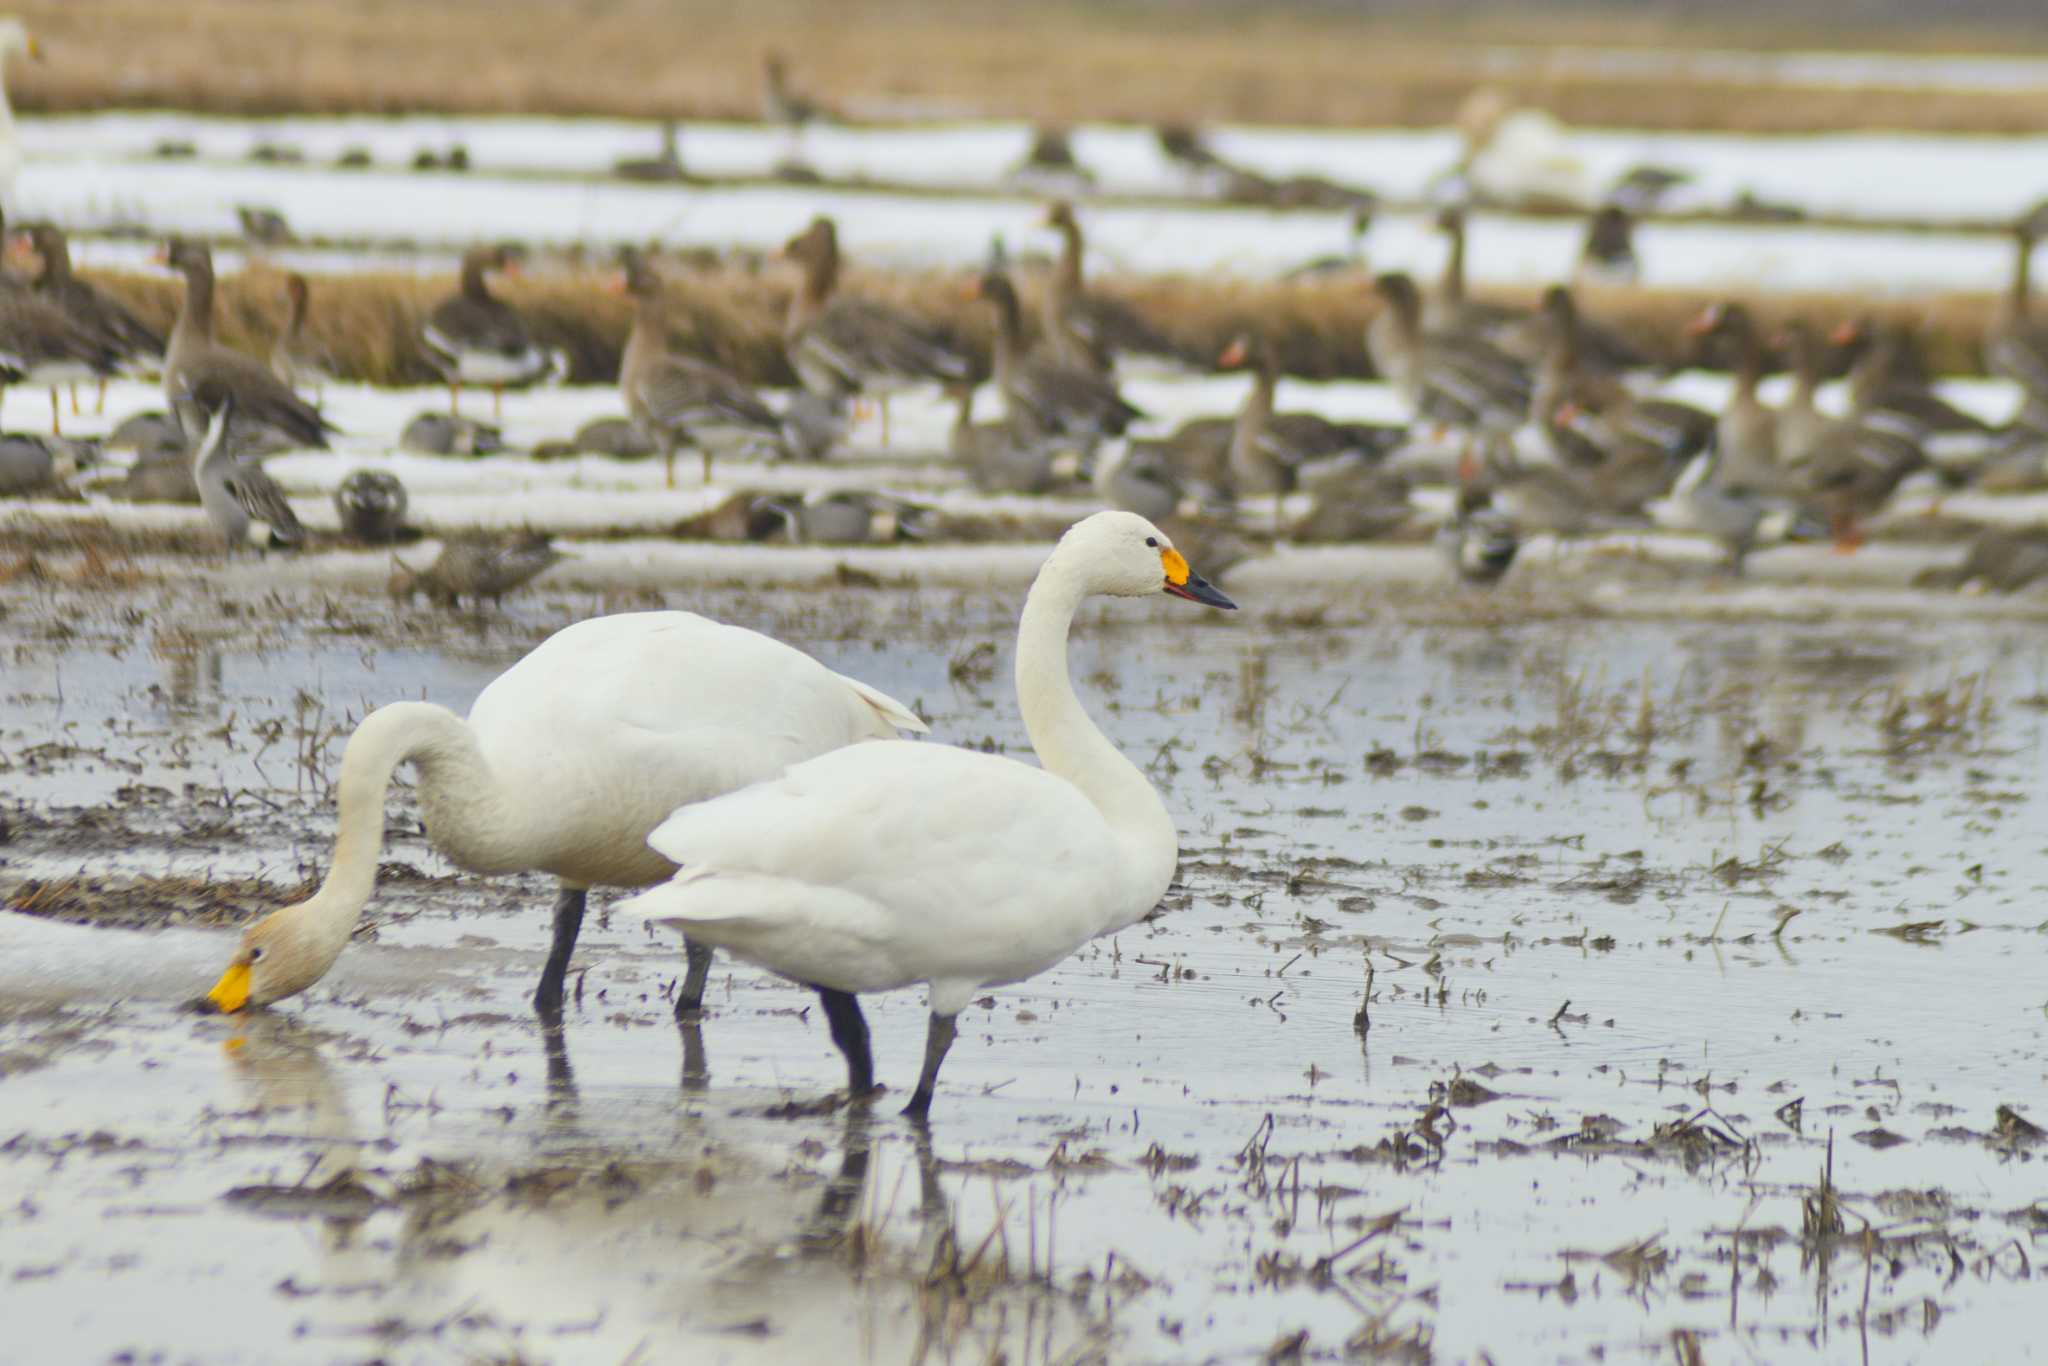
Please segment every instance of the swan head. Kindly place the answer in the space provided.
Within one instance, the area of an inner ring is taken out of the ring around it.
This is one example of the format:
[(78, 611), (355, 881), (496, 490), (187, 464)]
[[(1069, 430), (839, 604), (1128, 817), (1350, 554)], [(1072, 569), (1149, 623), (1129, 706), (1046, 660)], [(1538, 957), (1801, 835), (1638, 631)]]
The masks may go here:
[(20, 20), (11, 17), (0, 19), (0, 59), (19, 53), (39, 61), (43, 55), (40, 47)]
[(271, 913), (246, 928), (223, 974), (204, 999), (208, 1007), (224, 1015), (282, 1000), (305, 990), (325, 975), (349, 940), (347, 931), (337, 937), (319, 932), (322, 917), (305, 913), (316, 908), (312, 900)]
[(1232, 610), (1236, 604), (1196, 573), (1162, 530), (1137, 514), (1114, 510), (1097, 513), (1070, 527), (1055, 550), (1051, 561), (1078, 578), (1087, 592), (1138, 598), (1162, 592), (1201, 604)]

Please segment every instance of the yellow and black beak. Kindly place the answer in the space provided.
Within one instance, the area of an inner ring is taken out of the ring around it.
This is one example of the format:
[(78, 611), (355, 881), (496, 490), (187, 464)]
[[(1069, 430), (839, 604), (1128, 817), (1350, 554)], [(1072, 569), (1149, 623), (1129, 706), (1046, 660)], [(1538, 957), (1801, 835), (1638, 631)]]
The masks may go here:
[(1192, 570), (1183, 556), (1171, 547), (1160, 550), (1165, 577), (1164, 590), (1168, 593), (1194, 602), (1228, 610), (1236, 610), (1236, 604)]
[(249, 1003), (251, 968), (248, 962), (238, 960), (230, 965), (204, 1000), (221, 1014), (233, 1014), (245, 1008)]

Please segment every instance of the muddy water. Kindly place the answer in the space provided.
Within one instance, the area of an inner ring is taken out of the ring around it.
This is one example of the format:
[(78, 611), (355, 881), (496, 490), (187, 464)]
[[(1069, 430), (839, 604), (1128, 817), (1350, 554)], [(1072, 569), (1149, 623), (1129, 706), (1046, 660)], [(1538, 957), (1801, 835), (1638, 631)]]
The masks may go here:
[[(2048, 1053), (2041, 765), (2048, 648), (2025, 623), (1440, 622), (1456, 613), (1377, 611), (1355, 626), (1288, 625), (1255, 602), (1234, 619), (1155, 602), (1091, 616), (1072, 648), (1082, 693), (1181, 818), (1184, 873), (1162, 915), (967, 1013), (926, 1135), (894, 1116), (818, 1109), (844, 1073), (805, 992), (722, 960), (702, 1031), (679, 1034), (664, 999), (680, 965), (672, 944), (592, 918), (567, 1029), (547, 1039), (525, 1008), (548, 933), (541, 879), (455, 879), (396, 807), (375, 928), (320, 990), (239, 1024), (187, 1015), (255, 896), (206, 897), (208, 883), (285, 893), (324, 864), (339, 738), (367, 706), (423, 695), (458, 707), (551, 627), (614, 602), (540, 598), (479, 626), (392, 615), (381, 603), (286, 599), (200, 605), (167, 594), (10, 595), (0, 696), (0, 889), (59, 915), (0, 928), (0, 1359), (403, 1360), (1133, 1360), (1256, 1359), (1273, 1350), (1405, 1360), (1653, 1359), (2018, 1360), (2034, 1349), (2048, 1220), (2039, 1135)], [(921, 593), (694, 595), (688, 604), (773, 631), (918, 706), (943, 738), (1023, 747), (1007, 676), (1012, 603)], [(922, 1002), (904, 994), (870, 1002), (879, 1070), (900, 1091), (921, 1055)]]

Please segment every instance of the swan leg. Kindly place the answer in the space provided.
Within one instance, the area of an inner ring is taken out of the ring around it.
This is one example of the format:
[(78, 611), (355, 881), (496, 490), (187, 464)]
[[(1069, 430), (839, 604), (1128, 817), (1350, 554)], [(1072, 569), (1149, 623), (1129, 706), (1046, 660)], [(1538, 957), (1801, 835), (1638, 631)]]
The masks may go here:
[(701, 1092), (708, 1088), (710, 1076), (700, 1025), (694, 1020), (678, 1022), (683, 1052), (681, 1087), (685, 1092)]
[(533, 1001), (536, 1011), (545, 1016), (559, 1017), (562, 1009), (566, 971), (577, 940), (586, 905), (587, 889), (563, 886), (555, 906), (552, 947)]
[(679, 1023), (687, 1016), (700, 1012), (715, 952), (710, 946), (698, 943), (685, 937), (684, 942), (687, 969), (685, 978), (677, 996), (675, 1013)]
[(874, 1087), (873, 1065), (867, 1023), (854, 995), (824, 987), (817, 987), (833, 1040), (845, 1057), (848, 1065), (850, 1099), (864, 1098)]
[(957, 1015), (944, 1015), (934, 1012), (930, 1017), (925, 1057), (917, 1087), (903, 1113), (914, 1118), (928, 1115), (939, 1068), (955, 1038), (957, 1031)]

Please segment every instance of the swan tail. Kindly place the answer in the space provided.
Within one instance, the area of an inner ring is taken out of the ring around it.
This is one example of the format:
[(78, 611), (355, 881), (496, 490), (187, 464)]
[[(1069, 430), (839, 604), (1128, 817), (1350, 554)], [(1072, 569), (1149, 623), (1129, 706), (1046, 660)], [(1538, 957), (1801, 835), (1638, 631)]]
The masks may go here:
[(723, 949), (799, 981), (853, 991), (881, 990), (904, 984), (889, 961), (887, 919), (874, 904), (856, 893), (772, 875), (702, 868), (680, 872), (673, 879), (615, 904), (612, 914), (680, 930), (694, 942)]
[(929, 733), (929, 727), (924, 721), (902, 704), (881, 691), (854, 679), (840, 675), (844, 682), (877, 713), (881, 720), (891, 729), (921, 734)]

